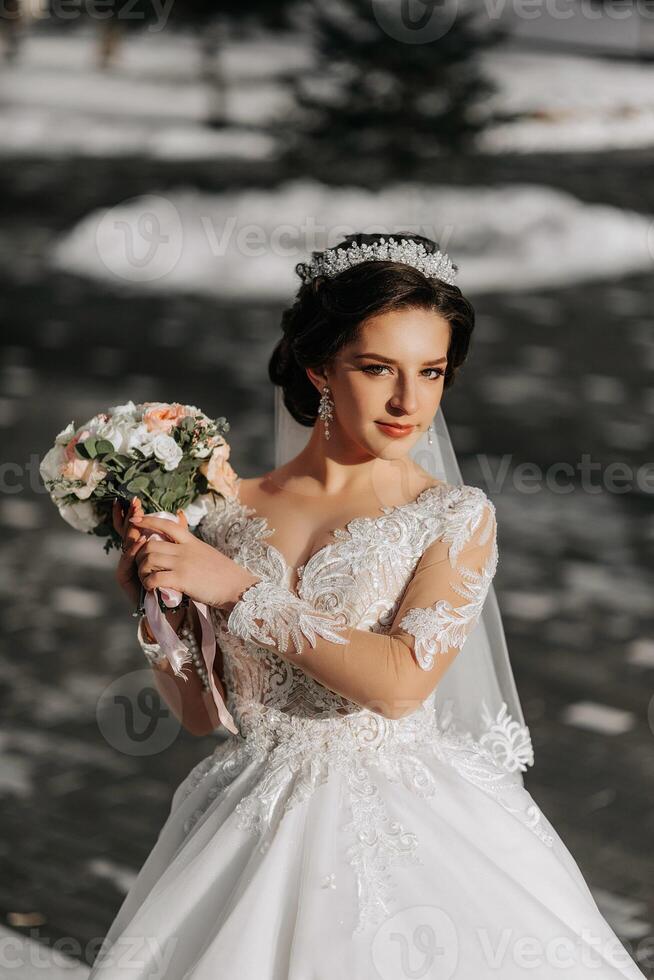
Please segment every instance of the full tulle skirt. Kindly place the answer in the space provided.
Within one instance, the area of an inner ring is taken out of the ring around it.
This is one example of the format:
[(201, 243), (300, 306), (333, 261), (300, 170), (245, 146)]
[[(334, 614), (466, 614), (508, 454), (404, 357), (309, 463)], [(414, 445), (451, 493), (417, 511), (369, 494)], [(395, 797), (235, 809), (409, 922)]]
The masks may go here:
[(513, 787), (502, 799), (465, 778), (451, 764), (419, 746), (405, 754), (416, 775), (413, 788), (377, 768), (350, 761), (322, 772), (319, 760), (279, 761), (267, 754), (251, 757), (239, 737), (228, 739), (191, 771), (174, 793), (169, 815), (153, 848), (118, 911), (91, 972), (91, 978), (147, 980), (341, 980), (401, 980), (405, 977), (518, 980), (530, 977), (583, 980), (614, 980), (644, 976), (601, 914), (572, 855), (522, 784)]

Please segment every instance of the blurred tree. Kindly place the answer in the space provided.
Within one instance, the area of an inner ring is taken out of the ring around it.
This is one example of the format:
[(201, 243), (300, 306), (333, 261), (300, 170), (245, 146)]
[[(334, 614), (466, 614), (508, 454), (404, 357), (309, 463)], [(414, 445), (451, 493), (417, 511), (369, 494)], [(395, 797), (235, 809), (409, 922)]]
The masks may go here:
[(6, 62), (12, 62), (17, 60), (23, 25), (23, 13), (21, 9), (20, 0), (4, 0), (3, 8), (0, 14), (0, 36), (3, 40), (3, 52)]
[(414, 168), (437, 153), (457, 153), (470, 147), (492, 117), (483, 102), (495, 89), (484, 77), (478, 55), (507, 36), (505, 27), (491, 24), (482, 11), (467, 11), (455, 0), (426, 0), (418, 5), (400, 0), (311, 0), (302, 9), (302, 23), (315, 48), (315, 69), (296, 77), (293, 86), (298, 111), (287, 121), (284, 158), (289, 165), (327, 172), (360, 164), (381, 179), (411, 175)]
[[(248, 0), (247, 4), (238, 0), (174, 0), (168, 8), (164, 2), (156, 6), (151, 0), (66, 0), (66, 17), (57, 16), (62, 0), (47, 0), (52, 17), (66, 27), (91, 20), (98, 28), (97, 63), (102, 70), (112, 67), (115, 63), (122, 39), (127, 31), (148, 29), (160, 31), (165, 29), (190, 31), (197, 37), (201, 58), (200, 76), (209, 84), (210, 104), (207, 122), (217, 126), (225, 124), (227, 80), (222, 69), (220, 54), (225, 43), (231, 38), (251, 36), (263, 30), (278, 31), (286, 29), (291, 21), (292, 1), (280, 0), (273, 4), (266, 0)], [(4, 0), (5, 3), (18, 3), (18, 0)]]
[(207, 84), (210, 95), (210, 105), (206, 123), (217, 128), (228, 124), (227, 92), (228, 82), (222, 64), (221, 54), (225, 45), (230, 39), (250, 37), (263, 31), (276, 32), (288, 29), (292, 21), (292, 11), (298, 0), (277, 0), (273, 3), (268, 0), (218, 0), (182, 0), (171, 7), (170, 24), (181, 29), (190, 29), (197, 34), (201, 56), (201, 77)]
[(72, 28), (86, 26), (90, 22), (97, 30), (97, 42), (96, 55), (98, 67), (103, 70), (113, 67), (124, 35), (128, 30), (141, 30), (152, 25), (159, 25), (160, 16), (151, 0), (64, 0), (46, 0), (49, 23), (56, 28), (68, 31)]
[(194, 30), (202, 31), (216, 21), (223, 22), (233, 36), (246, 37), (261, 30), (274, 31), (285, 30), (288, 26), (292, 8), (298, 1), (278, 0), (273, 4), (268, 0), (248, 0), (247, 4), (241, 0), (180, 0), (171, 6), (169, 22), (172, 26), (189, 27)]

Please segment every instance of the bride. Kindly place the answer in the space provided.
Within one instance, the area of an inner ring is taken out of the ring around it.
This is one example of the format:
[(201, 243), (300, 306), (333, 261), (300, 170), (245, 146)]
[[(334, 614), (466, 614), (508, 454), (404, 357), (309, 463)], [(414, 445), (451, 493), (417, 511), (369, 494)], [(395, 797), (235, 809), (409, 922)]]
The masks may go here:
[(528, 976), (582, 980), (644, 977), (599, 911), (576, 862), (522, 783), (534, 755), (514, 682), (492, 583), (498, 560), (495, 506), (481, 488), (464, 485), (439, 406), (466, 359), (475, 313), (454, 282), (457, 269), (433, 241), (411, 233), (388, 238), (359, 234), (295, 267), (302, 281), (268, 368), (276, 389), (276, 468), (262, 476), (236, 480), (234, 495), (217, 496), (194, 535), (187, 527), (143, 515), (137, 503), (118, 525), (125, 539), (117, 578), (132, 599), (136, 586), (176, 588), (209, 607), (220, 651), (212, 676), (224, 700), (218, 717), (198, 648), (201, 636), (196, 613), (171, 612), (167, 615), (194, 652), (185, 680), (174, 675), (142, 619), (137, 636), (163, 696), (188, 730), (199, 735), (219, 730), (224, 736), (176, 789), (165, 825), (105, 938), (90, 976), (208, 980), (302, 980), (436, 978), (523, 980)]

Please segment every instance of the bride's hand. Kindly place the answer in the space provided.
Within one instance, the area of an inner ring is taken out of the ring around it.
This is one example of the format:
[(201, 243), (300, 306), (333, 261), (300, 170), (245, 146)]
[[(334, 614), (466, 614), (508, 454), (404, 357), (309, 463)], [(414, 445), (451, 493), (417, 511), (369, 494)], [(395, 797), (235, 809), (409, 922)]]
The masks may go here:
[(131, 517), (130, 524), (142, 533), (155, 532), (170, 540), (148, 540), (141, 547), (136, 556), (139, 578), (148, 591), (158, 588), (174, 589), (199, 602), (212, 606), (229, 608), (240, 596), (244, 589), (258, 581), (258, 577), (253, 575), (212, 546), (196, 537), (188, 528), (183, 514), (183, 524), (146, 515)]
[(114, 528), (124, 541), (119, 561), (115, 571), (115, 577), (119, 586), (125, 593), (133, 608), (139, 600), (141, 584), (139, 580), (135, 558), (145, 541), (135, 526), (129, 523), (129, 517), (142, 514), (142, 508), (141, 501), (137, 498), (133, 498), (125, 513), (119, 500), (113, 500), (112, 519)]

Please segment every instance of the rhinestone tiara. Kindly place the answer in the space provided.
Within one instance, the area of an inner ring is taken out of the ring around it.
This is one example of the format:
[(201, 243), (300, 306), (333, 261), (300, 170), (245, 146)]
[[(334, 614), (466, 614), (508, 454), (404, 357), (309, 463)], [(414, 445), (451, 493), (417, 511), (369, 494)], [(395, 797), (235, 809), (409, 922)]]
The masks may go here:
[(433, 253), (428, 252), (423, 243), (408, 239), (397, 240), (392, 237), (387, 238), (381, 237), (378, 241), (368, 244), (353, 243), (345, 248), (335, 247), (313, 254), (313, 258), (307, 263), (299, 263), (298, 274), (305, 284), (320, 274), (330, 278), (347, 269), (366, 261), (375, 260), (401, 262), (412, 266), (430, 278), (437, 278), (449, 284), (454, 284), (458, 268), (444, 251), (438, 250)]

